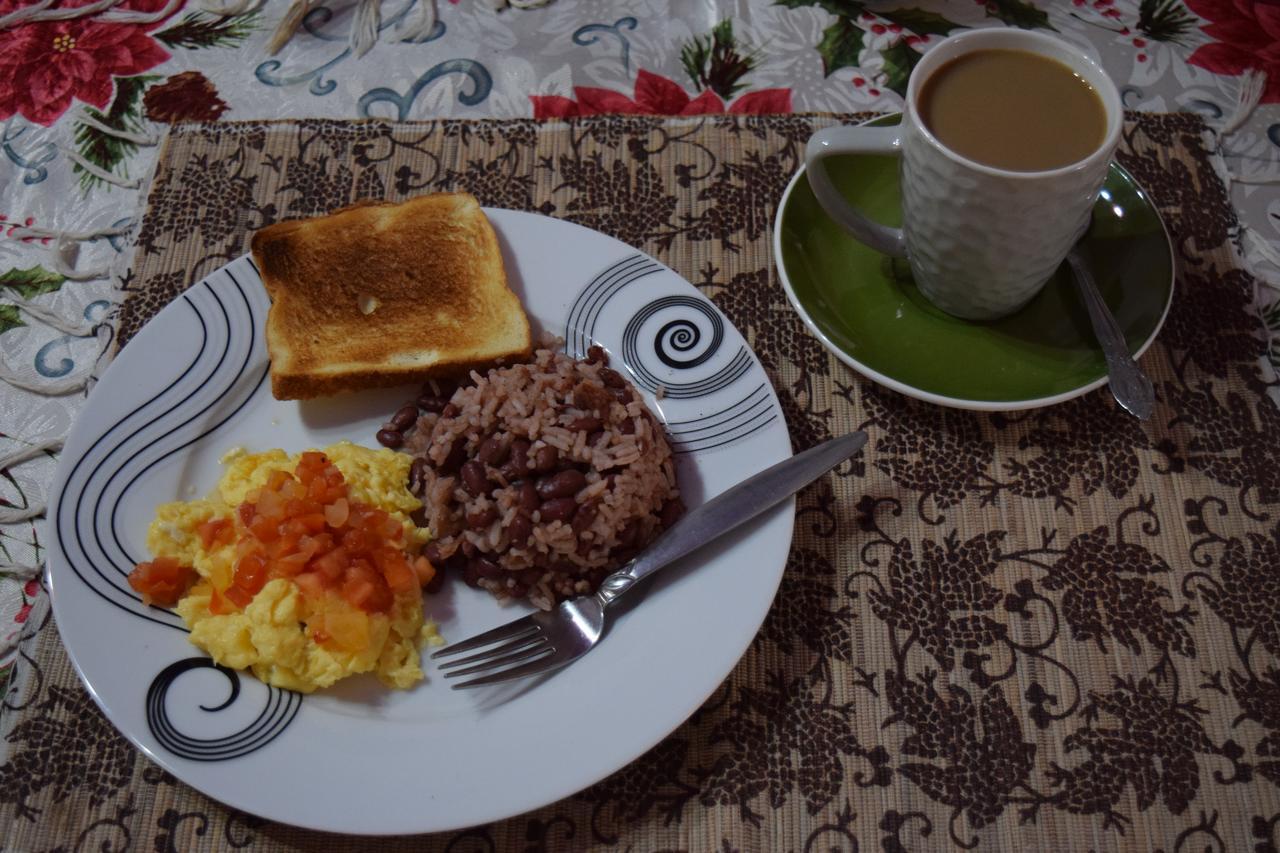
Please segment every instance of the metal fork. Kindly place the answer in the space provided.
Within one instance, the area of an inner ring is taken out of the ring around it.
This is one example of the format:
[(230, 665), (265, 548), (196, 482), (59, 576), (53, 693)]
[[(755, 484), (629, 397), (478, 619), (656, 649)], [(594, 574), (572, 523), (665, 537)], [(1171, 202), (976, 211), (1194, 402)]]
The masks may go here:
[(603, 580), (597, 593), (562, 602), (555, 610), (535, 613), (437, 651), (431, 658), (445, 658), (473, 651), (472, 655), (447, 661), (440, 666), (446, 678), (475, 674), (483, 675), (452, 686), (456, 689), (486, 685), (548, 672), (573, 662), (600, 642), (608, 623), (609, 608), (641, 580), (778, 504), (860, 450), (868, 439), (865, 433), (857, 432), (825, 442), (783, 461), (738, 484), (690, 512), (637, 557)]

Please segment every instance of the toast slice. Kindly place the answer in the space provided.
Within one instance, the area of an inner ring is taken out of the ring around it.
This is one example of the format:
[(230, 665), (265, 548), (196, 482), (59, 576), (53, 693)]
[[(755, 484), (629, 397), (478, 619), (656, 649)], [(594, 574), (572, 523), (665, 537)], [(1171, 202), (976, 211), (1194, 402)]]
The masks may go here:
[(321, 217), (279, 223), (259, 230), (252, 239), (252, 253), (272, 302), (266, 327), (273, 395), (278, 399), (307, 399), (350, 390), (409, 383), (529, 357), (531, 350), (529, 321), (516, 295), (509, 289), (496, 234), (475, 198), (466, 192), (420, 196), (401, 203), (361, 203)]

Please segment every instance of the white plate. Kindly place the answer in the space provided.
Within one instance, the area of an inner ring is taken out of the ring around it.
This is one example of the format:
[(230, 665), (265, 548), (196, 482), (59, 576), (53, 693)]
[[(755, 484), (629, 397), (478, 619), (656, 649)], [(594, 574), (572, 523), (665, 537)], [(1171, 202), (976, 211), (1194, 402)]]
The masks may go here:
[[(247, 256), (210, 275), (168, 306), (123, 350), (92, 394), (65, 446), (49, 518), (49, 571), (57, 625), (79, 675), (109, 719), (155, 762), (194, 787), (233, 807), (281, 822), (328, 831), (379, 834), (443, 831), (500, 819), (553, 802), (592, 784), (641, 755), (685, 720), (726, 677), (756, 634), (777, 590), (790, 544), (794, 501), (666, 571), (589, 656), (552, 676), (475, 691), (453, 691), (427, 661), (427, 681), (408, 691), (390, 691), (365, 676), (305, 697), (211, 665), (170, 611), (143, 607), (124, 579), (135, 562), (146, 558), (145, 531), (158, 503), (206, 494), (221, 476), (217, 460), (231, 447), (298, 450), (346, 439), (374, 446), (373, 433), (412, 391), (396, 388), (300, 404), (273, 400), (266, 379), (268, 363), (261, 332), (269, 302)], [(537, 329), (564, 337), (571, 353), (599, 341), (645, 393), (673, 436), (684, 498), (691, 507), (791, 453), (784, 417), (766, 375), (736, 330), (707, 299), (674, 272), (623, 243), (577, 225), (521, 212), (489, 209), (512, 281)], [(524, 606), (503, 606), (454, 578), (426, 604), (446, 638), (457, 640), (518, 617)], [(659, 382), (667, 393), (659, 403), (649, 393)]]

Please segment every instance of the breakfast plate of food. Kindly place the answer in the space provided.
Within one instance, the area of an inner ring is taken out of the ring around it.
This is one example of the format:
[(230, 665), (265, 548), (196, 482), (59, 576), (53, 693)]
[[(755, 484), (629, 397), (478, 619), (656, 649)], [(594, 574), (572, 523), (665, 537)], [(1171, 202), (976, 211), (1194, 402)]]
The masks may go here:
[(96, 388), (65, 447), (49, 516), (49, 577), (58, 629), (80, 677), (110, 721), (149, 757), (184, 782), (235, 808), (289, 824), (335, 832), (397, 834), (450, 830), (515, 815), (580, 791), (641, 755), (684, 721), (727, 676), (753, 639), (776, 593), (791, 540), (793, 500), (659, 575), (592, 654), (552, 676), (455, 691), (428, 659), (431, 650), (587, 592), (693, 507), (792, 454), (785, 422), (768, 378), (744, 340), (716, 307), (676, 273), (630, 246), (575, 224), (525, 212), (483, 209), (467, 194), (437, 194), (397, 204), (364, 204), (315, 219), (269, 226), (255, 236), (252, 252), (191, 285), (125, 346)]

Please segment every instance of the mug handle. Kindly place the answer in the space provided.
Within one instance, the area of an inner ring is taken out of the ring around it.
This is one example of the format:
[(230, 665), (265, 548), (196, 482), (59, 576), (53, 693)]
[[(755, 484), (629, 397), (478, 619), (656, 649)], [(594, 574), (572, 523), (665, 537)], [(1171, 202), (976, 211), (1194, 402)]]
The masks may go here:
[(847, 202), (844, 197), (830, 180), (823, 160), (828, 156), (839, 154), (860, 154), (901, 155), (901, 127), (836, 126), (823, 129), (811, 136), (806, 146), (806, 165), (808, 181), (820, 205), (833, 220), (861, 242), (886, 256), (906, 258), (905, 238), (902, 230), (874, 222)]

